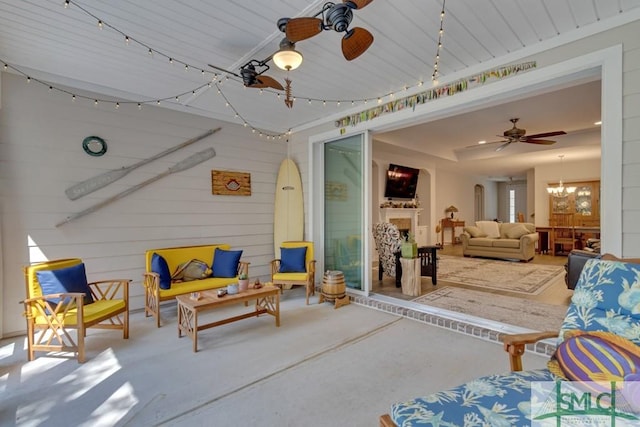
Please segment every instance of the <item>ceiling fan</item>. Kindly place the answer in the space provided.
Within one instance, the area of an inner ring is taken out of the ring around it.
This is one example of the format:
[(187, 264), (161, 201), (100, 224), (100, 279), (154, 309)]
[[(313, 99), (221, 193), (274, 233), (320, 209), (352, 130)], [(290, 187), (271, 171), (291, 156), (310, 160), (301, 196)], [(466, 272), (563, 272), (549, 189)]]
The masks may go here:
[(278, 19), (278, 28), (286, 34), (286, 38), (294, 43), (310, 38), (325, 30), (332, 30), (345, 33), (342, 39), (342, 52), (345, 58), (350, 61), (356, 58), (366, 51), (373, 42), (374, 38), (370, 32), (362, 27), (348, 28), (353, 18), (352, 10), (363, 8), (374, 0), (343, 0), (342, 3), (327, 2), (323, 6), (322, 10), (313, 17), (285, 18)]
[[(211, 64), (207, 64), (213, 68), (228, 74), (241, 78), (245, 87), (256, 88), (273, 88), (279, 90), (284, 90), (284, 87), (275, 79), (262, 73), (266, 72), (270, 67), (266, 62), (271, 58), (270, 56), (267, 60), (261, 61), (253, 59), (240, 68), (240, 74), (238, 74)], [(258, 72), (257, 68), (264, 68)]]
[(531, 135), (526, 135), (526, 129), (516, 128), (516, 124), (520, 118), (512, 118), (509, 120), (513, 123), (513, 127), (503, 132), (505, 140), (492, 142), (493, 143), (501, 143), (501, 145), (497, 147), (495, 151), (501, 151), (512, 143), (516, 142), (520, 142), (545, 145), (550, 145), (556, 143), (556, 141), (543, 139), (538, 139), (552, 136), (565, 135), (566, 131), (555, 131), (542, 133)]

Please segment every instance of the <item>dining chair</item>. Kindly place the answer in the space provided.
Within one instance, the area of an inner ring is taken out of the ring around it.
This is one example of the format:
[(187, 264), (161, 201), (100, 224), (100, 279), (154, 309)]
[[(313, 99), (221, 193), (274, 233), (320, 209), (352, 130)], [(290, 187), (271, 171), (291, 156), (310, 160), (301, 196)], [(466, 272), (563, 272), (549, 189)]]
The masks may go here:
[(553, 213), (550, 219), (551, 232), (550, 237), (550, 244), (553, 257), (557, 252), (567, 254), (576, 248), (576, 242), (577, 240), (575, 226), (575, 214), (571, 213)]

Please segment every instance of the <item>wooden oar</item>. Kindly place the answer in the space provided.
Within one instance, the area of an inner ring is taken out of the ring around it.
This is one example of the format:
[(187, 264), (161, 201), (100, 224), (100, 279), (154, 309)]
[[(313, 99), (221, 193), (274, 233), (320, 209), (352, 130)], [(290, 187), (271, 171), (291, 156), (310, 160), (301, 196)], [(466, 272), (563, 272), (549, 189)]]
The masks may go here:
[(167, 155), (207, 137), (220, 130), (220, 127), (215, 129), (211, 129), (204, 133), (188, 140), (174, 147), (170, 148), (151, 157), (129, 166), (109, 171), (86, 180), (75, 185), (64, 191), (70, 200), (75, 200), (93, 192), (110, 184), (123, 177), (133, 170), (155, 160)]
[(160, 174), (134, 186), (103, 201), (93, 206), (71, 216), (56, 225), (58, 227), (73, 220), (77, 219), (95, 211), (107, 205), (132, 193), (147, 185), (173, 173), (185, 170), (195, 166), (200, 163), (212, 158), (216, 155), (214, 148), (209, 148), (199, 152), (177, 163), (166, 171)]

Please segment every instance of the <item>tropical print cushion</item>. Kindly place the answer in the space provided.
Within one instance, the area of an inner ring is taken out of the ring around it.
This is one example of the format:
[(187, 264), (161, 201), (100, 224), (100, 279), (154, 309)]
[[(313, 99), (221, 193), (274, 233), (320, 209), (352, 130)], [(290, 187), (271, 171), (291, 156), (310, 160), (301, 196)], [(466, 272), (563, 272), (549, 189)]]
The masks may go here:
[(567, 314), (561, 327), (559, 340), (563, 339), (567, 331), (571, 330), (594, 331), (609, 331), (640, 345), (640, 264), (629, 263), (596, 259), (589, 259), (585, 264), (573, 294)]
[(531, 426), (530, 416), (531, 412), (530, 393), (532, 381), (553, 381), (557, 379), (549, 370), (531, 370), (501, 374), (497, 374), (478, 378), (467, 383), (454, 388), (393, 405), (391, 409), (391, 417), (398, 427), (417, 426)]

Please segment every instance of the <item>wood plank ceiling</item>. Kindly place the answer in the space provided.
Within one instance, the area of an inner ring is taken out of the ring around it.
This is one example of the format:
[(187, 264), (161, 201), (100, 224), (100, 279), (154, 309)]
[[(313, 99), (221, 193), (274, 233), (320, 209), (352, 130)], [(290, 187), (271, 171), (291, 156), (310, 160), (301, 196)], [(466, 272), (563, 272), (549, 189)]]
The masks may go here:
[[(392, 93), (402, 93), (403, 89), (416, 90), (419, 82), (429, 83), (433, 70), (440, 23), (441, 0), (377, 0), (356, 11), (350, 27), (364, 27), (374, 35), (375, 42), (364, 54), (350, 62), (343, 58), (340, 47), (342, 34), (331, 30), (297, 43), (297, 48), (304, 56), (303, 65), (289, 73), (295, 100), (292, 110), (285, 106), (283, 92), (245, 88), (235, 76), (221, 76), (220, 94), (215, 86), (209, 87), (215, 71), (207, 63), (235, 72), (250, 60), (267, 58), (276, 51), (283, 36), (275, 24), (280, 17), (313, 16), (322, 9), (323, 1), (289, 0), (234, 1), (156, 0), (72, 0), (66, 8), (63, 0), (0, 0), (0, 60), (8, 65), (7, 72), (22, 73), (50, 85), (89, 90), (107, 99), (127, 101), (121, 108), (136, 108), (137, 102), (155, 103), (160, 98), (163, 105), (236, 123), (245, 122), (266, 134), (279, 134), (328, 117), (339, 117), (351, 110), (364, 108), (364, 100), (374, 106), (376, 99)], [(639, 11), (640, 0), (450, 0), (446, 2), (443, 42), (439, 63), (441, 80), (451, 74), (593, 25), (601, 25)], [(265, 73), (283, 83), (288, 74), (269, 63), (271, 68)]]

